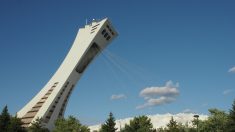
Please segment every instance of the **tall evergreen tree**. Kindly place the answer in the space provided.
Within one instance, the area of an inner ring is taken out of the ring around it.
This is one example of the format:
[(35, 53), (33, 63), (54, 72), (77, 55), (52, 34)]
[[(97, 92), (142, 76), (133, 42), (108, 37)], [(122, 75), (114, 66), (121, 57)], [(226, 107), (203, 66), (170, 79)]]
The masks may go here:
[(0, 128), (1, 132), (7, 132), (7, 129), (9, 125), (10, 121), (10, 113), (9, 115), (7, 106), (5, 106), (0, 116)]
[(173, 117), (172, 117), (170, 121), (167, 125), (167, 131), (170, 132), (179, 132), (177, 121), (175, 121)]
[(33, 122), (29, 128), (28, 126), (28, 132), (49, 132), (49, 131), (46, 127), (45, 129), (42, 121), (42, 119), (37, 118), (36, 121)]
[(115, 124), (115, 119), (112, 113), (110, 111), (109, 117), (106, 121), (104, 125), (103, 123), (100, 130), (100, 132), (114, 132), (118, 129), (116, 127), (115, 129), (116, 122)]

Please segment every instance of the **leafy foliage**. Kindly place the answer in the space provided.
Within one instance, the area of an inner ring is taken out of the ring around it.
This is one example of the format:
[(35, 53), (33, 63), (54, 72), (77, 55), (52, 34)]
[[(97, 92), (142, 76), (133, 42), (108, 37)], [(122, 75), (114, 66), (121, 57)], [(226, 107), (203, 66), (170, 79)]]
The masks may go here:
[(199, 124), (199, 131), (210, 131), (223, 132), (227, 130), (226, 125), (227, 127), (228, 119), (228, 114), (223, 111), (216, 109), (210, 109), (208, 110), (210, 114), (207, 120), (203, 121), (200, 123)]
[(26, 132), (26, 129), (22, 127), (22, 123), (23, 124), (21, 120), (22, 119), (17, 118), (17, 116), (13, 117), (11, 117), (10, 121), (10, 125), (9, 123), (7, 131), (10, 132)]
[(126, 124), (124, 129), (120, 130), (123, 132), (156, 132), (156, 131), (153, 127), (152, 122), (151, 124), (151, 119), (150, 119), (146, 116), (138, 116), (140, 117), (136, 117), (132, 120), (130, 120), (130, 124), (128, 125)]
[(178, 123), (175, 119), (174, 121), (173, 116), (165, 128), (161, 128), (163, 127), (157, 129), (157, 132), (197, 132), (197, 129), (193, 127), (188, 125), (188, 122), (184, 124), (180, 123)]
[(81, 124), (75, 117), (71, 116), (70, 115), (67, 119), (61, 118), (57, 119), (55, 123), (55, 128), (53, 132), (88, 132), (90, 131), (88, 127)]
[(115, 129), (116, 122), (115, 124), (115, 119), (112, 113), (110, 111), (109, 117), (106, 121), (104, 125), (103, 123), (100, 130), (100, 132), (114, 132), (118, 129), (116, 127)]
[(228, 131), (229, 132), (235, 132), (235, 99), (232, 105), (232, 109), (230, 109), (229, 116), (229, 120), (227, 125)]
[(42, 119), (37, 118), (36, 121), (34, 121), (28, 129), (28, 132), (48, 132), (50, 131), (46, 128), (44, 128), (44, 125)]

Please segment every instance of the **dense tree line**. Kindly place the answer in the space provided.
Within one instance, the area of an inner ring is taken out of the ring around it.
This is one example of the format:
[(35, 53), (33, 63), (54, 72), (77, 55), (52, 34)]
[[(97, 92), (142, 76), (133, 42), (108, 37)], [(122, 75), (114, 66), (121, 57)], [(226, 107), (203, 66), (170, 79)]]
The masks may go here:
[(139, 117), (134, 117), (134, 119), (130, 120), (130, 123), (125, 125), (125, 126), (122, 130), (121, 128), (121, 132), (156, 132), (156, 129), (154, 129), (150, 119), (146, 116), (137, 116)]
[(159, 132), (235, 132), (235, 99), (232, 106), (232, 107), (229, 112), (230, 113), (227, 113), (224, 111), (217, 109), (209, 109), (209, 115), (207, 120), (201, 121), (203, 120), (194, 119), (192, 122), (193, 125), (191, 126), (187, 125), (189, 124), (184, 124), (178, 123), (172, 118), (165, 128), (160, 128), (156, 130)]
[[(172, 117), (168, 124), (163, 128), (154, 129), (152, 124), (151, 119), (146, 116), (141, 116), (135, 117), (119, 131), (122, 132), (235, 132), (235, 99), (228, 114), (224, 111), (217, 109), (209, 109), (209, 115), (207, 120), (200, 120), (196, 119), (192, 120), (192, 125), (179, 123)], [(45, 128), (42, 120), (38, 119), (32, 123), (30, 127), (26, 128), (22, 127), (22, 123), (20, 119), (16, 116), (12, 116), (9, 114), (7, 106), (5, 106), (2, 111), (0, 117), (0, 132), (49, 132), (48, 128)], [(81, 124), (79, 120), (72, 116), (67, 117), (69, 118), (60, 118), (55, 121), (55, 128), (52, 132), (90, 132), (90, 129), (86, 126)], [(114, 115), (110, 113), (105, 123), (101, 125), (100, 130), (93, 132), (115, 132), (117, 131)]]
[[(5, 106), (0, 116), (0, 132), (50, 132), (44, 125), (43, 120), (38, 118), (38, 119), (31, 124), (30, 127), (26, 128), (22, 127), (22, 123), (23, 124), (20, 118), (17, 118), (17, 116), (12, 116), (8, 113), (8, 109), (7, 106)], [(60, 118), (55, 121), (55, 130), (54, 128), (53, 132), (90, 132), (89, 128), (88, 127), (81, 124), (77, 118), (70, 116), (67, 118)]]
[(60, 118), (56, 120), (55, 125), (55, 130), (54, 128), (53, 132), (90, 132), (90, 129), (86, 126), (82, 125), (79, 120), (72, 116), (70, 116), (66, 119), (64, 118)]

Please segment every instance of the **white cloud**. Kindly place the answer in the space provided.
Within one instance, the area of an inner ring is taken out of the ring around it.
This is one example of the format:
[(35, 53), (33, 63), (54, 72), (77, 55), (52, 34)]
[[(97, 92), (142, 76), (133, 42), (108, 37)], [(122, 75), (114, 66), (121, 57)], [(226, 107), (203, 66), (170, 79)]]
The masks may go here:
[(156, 99), (152, 98), (148, 100), (149, 103), (153, 105), (160, 105), (160, 104), (173, 102), (175, 99), (176, 98), (167, 97), (163, 96), (161, 97)]
[(235, 73), (235, 66), (233, 67), (228, 70), (228, 72), (233, 73)]
[(179, 83), (174, 84), (171, 80), (166, 82), (165, 86), (159, 87), (148, 87), (144, 89), (140, 92), (140, 95), (142, 98), (143, 96), (146, 101), (143, 105), (140, 105), (135, 108), (140, 109), (147, 107), (155, 106), (165, 104), (170, 103), (176, 100), (176, 96), (180, 95), (179, 94), (179, 89), (178, 91)]
[(223, 95), (227, 95), (233, 92), (233, 90), (232, 89), (228, 89), (224, 91), (223, 90)]
[(176, 98), (162, 96), (158, 98), (149, 98), (145, 104), (137, 106), (136, 109), (141, 109), (147, 107), (160, 105), (170, 103), (176, 100), (174, 99)]
[(174, 82), (170, 80), (166, 82), (166, 87), (179, 87), (179, 83), (178, 82), (175, 84), (172, 83)]
[(174, 96), (179, 94), (179, 92), (177, 88), (179, 87), (179, 84), (177, 83), (176, 82), (175, 86), (171, 80), (169, 81), (167, 81), (165, 85), (166, 86), (158, 87), (149, 87), (144, 89), (140, 92), (140, 96), (145, 97), (161, 96)]
[(119, 95), (113, 95), (109, 98), (112, 100), (115, 100), (122, 99), (126, 98), (126, 95), (122, 94), (117, 94)]
[[(194, 114), (192, 113), (182, 113), (174, 114), (166, 113), (168, 114), (163, 114), (147, 115), (150, 118), (154, 128), (166, 127), (166, 126), (171, 118), (172, 117), (178, 122), (183, 124), (188, 123), (188, 125), (192, 125), (191, 122), (194, 118)], [(126, 125), (124, 124), (129, 124), (129, 121), (134, 118), (124, 118), (126, 119), (122, 119), (116, 120), (116, 126), (114, 127), (118, 128), (118, 132), (120, 130), (120, 126), (122, 128)], [(102, 126), (100, 125), (93, 125), (95, 126), (90, 126), (91, 131), (98, 130)], [(198, 113), (200, 121), (201, 120), (205, 120), (209, 117), (207, 115), (199, 114)]]
[(151, 88), (147, 88), (143, 89), (140, 93), (140, 96), (144, 97), (155, 96), (169, 96), (178, 95), (179, 93), (178, 89), (177, 88), (167, 87), (149, 87)]

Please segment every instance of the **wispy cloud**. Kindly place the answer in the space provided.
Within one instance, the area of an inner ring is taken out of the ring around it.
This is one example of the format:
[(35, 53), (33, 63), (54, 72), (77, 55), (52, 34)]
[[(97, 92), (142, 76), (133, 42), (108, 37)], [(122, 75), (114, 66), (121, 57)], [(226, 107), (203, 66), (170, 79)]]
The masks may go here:
[(190, 109), (186, 109), (181, 112), (185, 113), (196, 113), (192, 110)]
[(228, 89), (223, 91), (223, 95), (227, 95), (235, 91), (231, 89)]
[(228, 70), (228, 72), (233, 73), (235, 73), (235, 66), (233, 67)]
[(205, 107), (209, 106), (208, 105), (208, 103), (204, 103), (200, 106)]
[(179, 83), (174, 84), (171, 80), (166, 82), (165, 86), (159, 87), (150, 87), (144, 88), (140, 93), (140, 95), (142, 98), (143, 96), (146, 101), (145, 103), (136, 107), (138, 109), (146, 108), (147, 107), (156, 106), (164, 104), (167, 104), (175, 101), (177, 96), (179, 95), (179, 89), (178, 91)]
[(124, 94), (116, 94), (118, 95), (113, 95), (109, 98), (112, 100), (117, 100), (126, 98), (126, 95)]
[(160, 105), (165, 104), (171, 103), (171, 102), (175, 101), (175, 98), (162, 96), (158, 98), (149, 98), (146, 103), (145, 103), (142, 105), (140, 105), (135, 108), (140, 109), (147, 107)]

